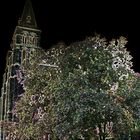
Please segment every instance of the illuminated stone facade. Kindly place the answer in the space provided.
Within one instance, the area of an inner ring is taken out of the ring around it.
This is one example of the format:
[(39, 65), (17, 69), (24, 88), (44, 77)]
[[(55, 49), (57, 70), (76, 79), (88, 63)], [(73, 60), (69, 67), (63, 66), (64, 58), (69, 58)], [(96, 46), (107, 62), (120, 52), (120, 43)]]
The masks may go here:
[[(36, 49), (39, 49), (40, 45), (40, 35), (41, 31), (37, 28), (37, 26), (34, 14), (30, 0), (26, 0), (25, 6), (24, 9), (22, 16), (17, 25), (12, 39), (11, 50), (8, 51), (7, 58), (6, 67), (5, 72), (3, 76), (3, 85), (1, 90), (0, 105), (0, 120), (5, 120), (14, 121), (15, 118), (12, 112), (13, 107), (16, 100), (20, 99), (20, 95), (24, 93), (24, 79), (25, 81), (23, 74), (21, 70), (23, 64), (25, 63), (29, 63), (30, 54)], [(0, 131), (0, 138), (1, 140), (5, 140), (5, 135), (3, 131), (3, 129), (1, 126)]]

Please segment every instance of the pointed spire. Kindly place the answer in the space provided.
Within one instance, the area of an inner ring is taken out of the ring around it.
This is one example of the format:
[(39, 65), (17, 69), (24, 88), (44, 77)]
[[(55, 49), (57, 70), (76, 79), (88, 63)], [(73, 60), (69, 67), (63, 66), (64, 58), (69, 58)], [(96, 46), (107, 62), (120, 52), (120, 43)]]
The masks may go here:
[(25, 27), (33, 28), (37, 28), (36, 20), (35, 19), (34, 12), (32, 7), (31, 0), (26, 0), (26, 1), (23, 12), (21, 19), (19, 21), (19, 25)]

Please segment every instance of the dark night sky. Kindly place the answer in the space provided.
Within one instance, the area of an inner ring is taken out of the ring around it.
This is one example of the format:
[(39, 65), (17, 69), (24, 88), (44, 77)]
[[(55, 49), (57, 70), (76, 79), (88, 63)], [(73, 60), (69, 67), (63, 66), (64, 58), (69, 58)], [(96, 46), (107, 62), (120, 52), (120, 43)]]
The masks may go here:
[[(132, 3), (128, 2), (119, 2), (118, 0), (111, 2), (105, 2), (98, 0), (93, 0), (90, 2), (86, 0), (76, 2), (65, 0), (65, 2), (59, 1), (59, 2), (51, 0), (32, 0), (32, 2), (37, 22), (38, 26), (42, 31), (42, 41), (41, 46), (44, 48), (48, 48), (52, 45), (60, 41), (64, 41), (67, 44), (85, 39), (85, 37), (90, 36), (94, 36), (95, 32), (100, 34), (105, 37), (109, 39), (114, 38), (118, 38), (119, 36), (123, 36), (127, 37), (128, 41), (127, 47), (133, 57), (134, 69), (135, 71), (140, 72), (140, 66), (139, 62), (140, 56), (139, 42), (140, 34), (139, 36), (140, 30), (140, 11), (139, 4), (133, 1)], [(4, 71), (6, 54), (8, 49), (10, 49), (10, 44), (13, 32), (17, 24), (18, 19), (22, 13), (25, 1), (23, 0), (5, 0), (0, 6), (0, 13), (1, 33), (0, 31), (1, 36), (0, 41), (1, 41), (0, 50), (0, 78), (1, 80)]]

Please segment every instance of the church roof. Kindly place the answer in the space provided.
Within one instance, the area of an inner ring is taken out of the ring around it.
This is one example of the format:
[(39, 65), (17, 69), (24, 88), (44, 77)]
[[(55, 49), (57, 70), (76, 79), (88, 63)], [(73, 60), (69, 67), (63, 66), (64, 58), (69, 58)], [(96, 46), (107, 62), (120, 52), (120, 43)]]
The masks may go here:
[(32, 6), (31, 0), (26, 0), (24, 8), (21, 19), (19, 21), (19, 25), (24, 27), (33, 28), (37, 28), (36, 20), (35, 17), (34, 12)]

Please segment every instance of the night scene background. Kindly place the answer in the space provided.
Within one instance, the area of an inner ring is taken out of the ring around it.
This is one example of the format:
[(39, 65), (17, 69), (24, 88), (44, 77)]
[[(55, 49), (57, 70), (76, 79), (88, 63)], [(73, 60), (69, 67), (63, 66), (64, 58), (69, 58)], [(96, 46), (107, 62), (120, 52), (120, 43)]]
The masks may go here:
[[(59, 42), (62, 41), (68, 45), (73, 42), (85, 40), (84, 39), (89, 36), (94, 36), (95, 33), (99, 34), (103, 37), (105, 37), (109, 40), (113, 38), (118, 38), (122, 36), (126, 37), (128, 41), (127, 48), (130, 53), (133, 57), (133, 67), (136, 72), (140, 72), (140, 65), (139, 61), (140, 57), (139, 41), (140, 35), (139, 36), (140, 30), (140, 20), (139, 22), (140, 14), (140, 10), (138, 2), (122, 2), (116, 1), (110, 2), (96, 1), (98, 0), (86, 1), (65, 1), (39, 0), (32, 0), (32, 3), (38, 26), (38, 28), (42, 30), (41, 47), (47, 49)], [(1, 40), (0, 51), (0, 87), (2, 82), (2, 76), (4, 72), (6, 60), (6, 56), (7, 52), (10, 48), (10, 45), (15, 28), (17, 24), (18, 20), (22, 13), (25, 2), (25, 0), (6, 0), (0, 4), (1, 29), (1, 35), (0, 42)]]

